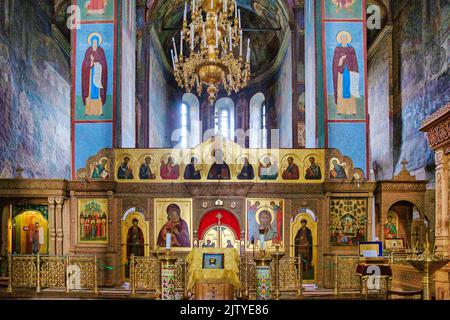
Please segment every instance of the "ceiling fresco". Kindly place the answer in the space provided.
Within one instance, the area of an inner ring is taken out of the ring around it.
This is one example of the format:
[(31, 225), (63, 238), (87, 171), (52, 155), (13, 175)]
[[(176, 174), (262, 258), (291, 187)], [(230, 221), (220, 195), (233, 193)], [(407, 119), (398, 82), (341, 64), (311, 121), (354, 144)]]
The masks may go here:
[[(272, 67), (279, 54), (285, 54), (280, 51), (285, 35), (289, 30), (289, 13), (283, 1), (269, 0), (238, 0), (238, 5), (241, 9), (242, 23), (245, 38), (249, 37), (251, 40), (251, 56), (252, 78), (256, 78), (262, 75)], [(155, 6), (152, 16), (152, 20), (168, 62), (170, 59), (170, 49), (172, 46), (171, 40), (173, 36), (178, 39), (182, 23), (182, 17), (185, 0), (166, 0), (159, 3)]]

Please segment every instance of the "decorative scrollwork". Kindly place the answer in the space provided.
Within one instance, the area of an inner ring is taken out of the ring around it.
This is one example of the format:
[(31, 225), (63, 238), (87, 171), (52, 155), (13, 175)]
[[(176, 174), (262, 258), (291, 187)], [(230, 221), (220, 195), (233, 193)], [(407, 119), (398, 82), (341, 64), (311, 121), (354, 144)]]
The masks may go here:
[(84, 289), (84, 288), (91, 289), (96, 287), (96, 278), (97, 268), (96, 261), (95, 257), (91, 256), (67, 256), (68, 260), (68, 266), (75, 265), (79, 267), (80, 271), (80, 287)]
[(134, 257), (135, 264), (134, 268), (135, 280), (135, 288), (138, 290), (146, 290), (155, 291), (159, 290), (160, 276), (160, 263), (157, 259), (150, 257)]
[(19, 288), (32, 288), (37, 286), (37, 256), (33, 255), (13, 255), (12, 258), (12, 286)]
[(355, 271), (357, 267), (359, 260), (359, 256), (338, 256), (338, 284), (339, 290), (345, 289), (350, 290), (360, 290), (360, 286), (361, 286), (359, 277), (356, 275)]
[(41, 287), (62, 288), (66, 287), (66, 273), (65, 258), (62, 256), (40, 256), (40, 277)]

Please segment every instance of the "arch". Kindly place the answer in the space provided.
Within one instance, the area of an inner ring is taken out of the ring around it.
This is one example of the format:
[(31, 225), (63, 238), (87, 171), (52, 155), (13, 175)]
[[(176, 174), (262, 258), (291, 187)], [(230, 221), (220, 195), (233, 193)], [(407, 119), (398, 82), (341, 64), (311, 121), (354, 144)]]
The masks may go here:
[(201, 129), (200, 126), (200, 106), (199, 99), (194, 94), (190, 93), (185, 93), (182, 98), (182, 102), (188, 106), (189, 123), (188, 142), (188, 148), (192, 148), (200, 144)]
[(234, 140), (235, 122), (235, 107), (234, 103), (232, 99), (228, 97), (224, 97), (216, 101), (215, 107), (215, 113), (216, 117), (215, 124), (215, 131), (218, 132), (220, 127), (219, 123), (221, 120), (220, 115), (221, 111), (226, 110), (228, 111), (228, 122), (227, 127), (228, 127), (226, 132), (222, 131), (220, 132), (225, 133), (225, 137), (230, 140)]
[(123, 215), (122, 219), (121, 219), (122, 221), (126, 220), (129, 215), (135, 212), (140, 214), (141, 215), (143, 219), (145, 219), (144, 212), (145, 212), (144, 209), (143, 209), (139, 207), (132, 207), (128, 209), (127, 209)]
[[(413, 247), (418, 241), (421, 242), (424, 240), (422, 225), (422, 221), (428, 218), (424, 215), (413, 201), (409, 200), (398, 199), (391, 202), (388, 206), (381, 222), (382, 240), (397, 238), (403, 238), (405, 243), (406, 247)], [(417, 230), (418, 234), (414, 235), (413, 229)], [(388, 219), (389, 215), (394, 218)]]
[(217, 225), (218, 220), (216, 216), (220, 213), (222, 216), (221, 221), (221, 225), (229, 227), (233, 231), (235, 235), (237, 240), (240, 240), (240, 226), (238, 218), (231, 212), (227, 210), (219, 209), (214, 209), (204, 214), (199, 223), (198, 232), (198, 239), (202, 239), (207, 230), (212, 226)]
[(265, 97), (263, 93), (259, 92), (254, 95), (250, 100), (250, 119), (249, 123), (250, 133), (250, 148), (262, 148), (262, 133), (261, 129), (262, 117), (261, 109), (265, 101)]
[[(12, 220), (12, 241), (13, 253), (26, 254), (32, 254), (37, 245), (40, 254), (47, 254), (49, 241), (48, 240), (48, 221), (43, 214), (39, 210), (31, 209), (26, 209), (19, 212)], [(38, 233), (36, 235), (36, 223), (39, 223)]]

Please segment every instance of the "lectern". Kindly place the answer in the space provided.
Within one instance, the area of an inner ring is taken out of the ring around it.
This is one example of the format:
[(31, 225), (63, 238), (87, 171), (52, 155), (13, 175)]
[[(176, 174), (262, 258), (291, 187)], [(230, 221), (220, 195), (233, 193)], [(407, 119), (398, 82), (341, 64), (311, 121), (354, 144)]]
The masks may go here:
[(239, 257), (236, 249), (232, 248), (194, 248), (187, 256), (186, 261), (188, 264), (188, 290), (194, 289), (196, 300), (233, 300), (233, 293), (235, 288), (240, 288), (239, 275), (238, 277), (239, 267)]

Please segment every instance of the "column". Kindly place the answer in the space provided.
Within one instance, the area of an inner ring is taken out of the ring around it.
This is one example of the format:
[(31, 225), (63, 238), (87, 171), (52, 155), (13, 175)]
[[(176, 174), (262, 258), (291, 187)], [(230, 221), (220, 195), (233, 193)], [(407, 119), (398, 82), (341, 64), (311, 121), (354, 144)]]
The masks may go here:
[(320, 52), (320, 58), (323, 63), (323, 91), (317, 95), (323, 95), (324, 114), (325, 148), (337, 148), (345, 155), (350, 157), (353, 161), (355, 168), (360, 168), (364, 173), (369, 178), (369, 121), (367, 99), (367, 84), (366, 11), (366, 0), (357, 0), (343, 6), (330, 1), (321, 0), (321, 20), (322, 48)]
[(55, 254), (58, 255), (62, 255), (63, 253), (63, 236), (64, 238), (63, 229), (63, 212), (62, 207), (63, 209), (64, 198), (60, 197), (59, 198), (55, 198), (56, 206), (55, 217), (56, 239), (56, 247)]
[(48, 206), (48, 222), (49, 242), (49, 254), (56, 254), (56, 239), (55, 218), (55, 198), (49, 196), (48, 201), (49, 205)]
[(293, 34), (293, 69), (293, 83), (294, 87), (293, 102), (293, 144), (294, 148), (304, 148), (306, 144), (305, 119), (305, 10), (303, 1), (300, 1), (294, 8), (294, 16), (295, 20)]
[(272, 258), (266, 256), (264, 251), (260, 251), (260, 257), (254, 258), (255, 262), (256, 284), (256, 300), (271, 300), (271, 288), (272, 284), (271, 273), (271, 269), (270, 265)]
[(436, 206), (435, 210), (436, 216), (436, 221), (435, 244), (437, 247), (437, 251), (443, 253), (450, 253), (449, 240), (449, 175), (449, 166), (448, 162), (450, 157), (444, 153), (443, 149), (435, 151), (435, 157), (436, 169), (435, 173), (436, 177)]

